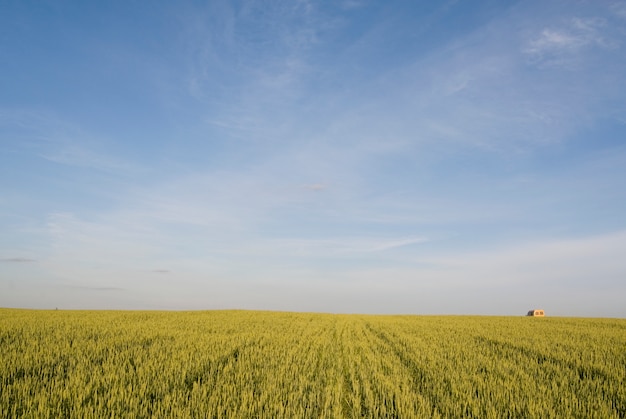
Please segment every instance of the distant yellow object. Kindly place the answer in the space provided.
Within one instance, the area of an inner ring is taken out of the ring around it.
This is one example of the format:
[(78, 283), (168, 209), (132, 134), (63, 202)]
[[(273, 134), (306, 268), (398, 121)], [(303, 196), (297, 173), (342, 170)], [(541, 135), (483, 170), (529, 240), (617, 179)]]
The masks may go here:
[(534, 309), (536, 310), (530, 310), (527, 314), (527, 316), (536, 317), (545, 317), (544, 310), (538, 309)]

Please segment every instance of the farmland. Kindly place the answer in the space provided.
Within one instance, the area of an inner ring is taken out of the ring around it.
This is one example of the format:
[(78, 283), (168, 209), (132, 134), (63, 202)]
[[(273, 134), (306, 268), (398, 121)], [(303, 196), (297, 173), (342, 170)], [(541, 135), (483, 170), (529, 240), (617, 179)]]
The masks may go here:
[(448, 316), (384, 316), (232, 311), (164, 312), (81, 311), (43, 311), (0, 309), (0, 417), (325, 417), (329, 418), (402, 417), (547, 418), (551, 417), (626, 418), (626, 320), (604, 319)]

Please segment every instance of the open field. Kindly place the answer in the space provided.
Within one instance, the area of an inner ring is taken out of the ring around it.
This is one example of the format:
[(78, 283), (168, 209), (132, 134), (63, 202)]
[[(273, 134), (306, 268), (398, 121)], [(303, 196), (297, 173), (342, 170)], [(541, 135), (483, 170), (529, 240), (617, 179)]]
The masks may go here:
[(0, 413), (2, 417), (359, 417), (423, 417), (528, 418), (571, 417), (626, 418), (626, 320), (556, 318), (430, 316), (379, 316), (233, 311), (175, 312), (39, 311), (0, 309)]

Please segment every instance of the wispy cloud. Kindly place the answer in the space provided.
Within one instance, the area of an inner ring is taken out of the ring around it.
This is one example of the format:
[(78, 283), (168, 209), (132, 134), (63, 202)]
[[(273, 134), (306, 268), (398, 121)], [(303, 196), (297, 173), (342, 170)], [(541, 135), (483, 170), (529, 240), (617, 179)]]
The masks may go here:
[(313, 183), (315, 184), (308, 184), (301, 186), (305, 189), (311, 190), (314, 191), (321, 191), (327, 189), (328, 187), (327, 185), (318, 183)]
[(55, 163), (77, 167), (97, 170), (111, 173), (128, 174), (135, 174), (142, 171), (137, 162), (131, 163), (118, 156), (113, 155), (105, 150), (107, 141), (87, 132), (76, 124), (50, 111), (34, 109), (0, 109), (0, 128), (8, 138), (2, 145), (15, 151), (20, 150), (30, 153), (35, 152), (40, 157)]
[(570, 19), (567, 23), (562, 25), (543, 29), (540, 34), (529, 41), (524, 49), (524, 53), (531, 57), (532, 62), (542, 66), (563, 66), (575, 64), (580, 60), (579, 56), (585, 49), (596, 47), (606, 49), (614, 49), (619, 47), (619, 41), (608, 36), (607, 23), (606, 19), (592, 17), (584, 18), (576, 17)]
[[(228, 86), (242, 105), (252, 105), (247, 101), (251, 94), (257, 94), (260, 88), (271, 95), (271, 90), (287, 94), (286, 87), (295, 88), (301, 74), (307, 70), (306, 57), (307, 49), (316, 42), (316, 33), (321, 23), (314, 7), (310, 2), (278, 2), (263, 7), (264, 19), (258, 20), (259, 7), (256, 3), (246, 1), (238, 5), (213, 4), (204, 9), (189, 10), (180, 14), (181, 23), (185, 29), (185, 39), (186, 47), (190, 54), (190, 85), (194, 94), (204, 96), (207, 91), (213, 91), (212, 85), (217, 76), (227, 75), (226, 79), (231, 81)], [(216, 100), (222, 101), (228, 99), (219, 93)]]
[(86, 290), (101, 292), (125, 291), (125, 289), (120, 287), (102, 286), (98, 286), (78, 285), (69, 285), (66, 287), (72, 288)]
[(36, 260), (34, 259), (23, 257), (13, 257), (11, 258), (2, 258), (1, 257), (0, 262), (6, 262), (23, 263), (27, 263), (36, 262)]
[(381, 242), (371, 249), (373, 251), (384, 251), (396, 248), (398, 248), (415, 244), (424, 243), (428, 241), (428, 239), (419, 237), (420, 238), (409, 238), (403, 239), (384, 242)]
[(563, 48), (568, 49), (575, 49), (585, 45), (589, 44), (589, 39), (573, 35), (566, 32), (558, 32), (551, 30), (545, 29), (537, 40), (534, 40), (526, 51), (527, 53), (538, 54), (554, 49), (558, 50)]
[(74, 141), (61, 146), (56, 150), (49, 152), (45, 152), (40, 155), (45, 159), (60, 164), (97, 170), (112, 173), (120, 173), (124, 174), (137, 172), (137, 165), (128, 163), (102, 152), (96, 152), (85, 147), (78, 142)]
[(304, 239), (280, 239), (268, 240), (267, 243), (258, 243), (262, 247), (267, 247), (275, 252), (275, 256), (282, 254), (287, 254), (295, 252), (319, 257), (338, 256), (350, 254), (356, 255), (388, 251), (394, 249), (415, 244), (426, 243), (428, 239), (421, 237), (392, 239), (378, 238), (368, 238), (355, 238)]
[(626, 19), (626, 2), (622, 1), (618, 1), (611, 4), (610, 9), (614, 14), (620, 18), (625, 19)]

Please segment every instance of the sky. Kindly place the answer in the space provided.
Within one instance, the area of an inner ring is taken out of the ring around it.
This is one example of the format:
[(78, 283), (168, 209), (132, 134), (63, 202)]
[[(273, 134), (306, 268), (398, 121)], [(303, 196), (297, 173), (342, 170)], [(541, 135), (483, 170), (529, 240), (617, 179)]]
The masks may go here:
[(362, 0), (114, 1), (0, 1), (0, 307), (79, 309), (138, 309), (181, 310), (242, 309), (344, 313), (521, 315), (537, 307), (554, 316), (626, 317), (626, 1), (368, 1)]

